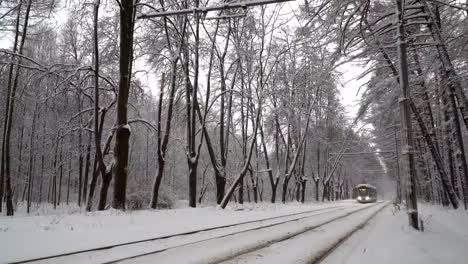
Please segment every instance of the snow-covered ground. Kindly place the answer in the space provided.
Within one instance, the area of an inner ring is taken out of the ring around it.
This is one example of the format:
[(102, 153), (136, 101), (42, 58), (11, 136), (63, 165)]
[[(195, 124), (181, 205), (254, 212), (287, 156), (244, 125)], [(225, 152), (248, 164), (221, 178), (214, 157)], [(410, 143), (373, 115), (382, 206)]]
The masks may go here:
[[(243, 206), (233, 206), (225, 210), (214, 207), (177, 209), (173, 210), (161, 210), (157, 211), (149, 210), (130, 212), (124, 212), (109, 210), (101, 212), (81, 213), (77, 210), (72, 210), (67, 213), (45, 215), (8, 217), (0, 216), (0, 262), (8, 262), (23, 259), (33, 258), (72, 251), (83, 250), (92, 248), (162, 236), (205, 228), (254, 220), (340, 205), (348, 206), (352, 205), (354, 201), (345, 201), (336, 203), (310, 204), (290, 203), (286, 205), (265, 203), (259, 204), (247, 204)], [(48, 212), (48, 209), (37, 212)]]
[(404, 210), (399, 211), (392, 207), (388, 207), (374, 218), (366, 227), (357, 232), (342, 244), (339, 249), (325, 259), (323, 263), (330, 264), (340, 263), (347, 264), (377, 263), (382, 264), (408, 263), (415, 264), (463, 264), (468, 263), (468, 212), (462, 209), (458, 210), (445, 209), (438, 206), (426, 205), (419, 205), (419, 212), (424, 222), (425, 232), (418, 232), (408, 226), (408, 219)]
[[(311, 217), (266, 228), (239, 233), (232, 235), (213, 239), (209, 239), (196, 243), (188, 244), (169, 249), (154, 255), (149, 255), (125, 261), (124, 263), (164, 263), (195, 264), (218, 263), (222, 261), (227, 261), (227, 263), (273, 263), (277, 264), (292, 263), (304, 263), (311, 250), (310, 243), (296, 243), (298, 237), (302, 237), (306, 234), (318, 234), (314, 230), (319, 229), (319, 233), (331, 234), (323, 240), (317, 239), (317, 245), (323, 245), (327, 243), (333, 243), (333, 239), (343, 230), (348, 230), (353, 228), (352, 226), (365, 218), (369, 212), (375, 211), (377, 207), (382, 207), (384, 204), (370, 204), (366, 205), (354, 203), (351, 203), (343, 208), (325, 213), (320, 214), (316, 214)], [(325, 228), (329, 224), (342, 219), (346, 219), (350, 221), (341, 221), (343, 228), (337, 230)], [(309, 242), (312, 242), (314, 237), (309, 238)]]
[[(226, 235), (245, 230), (250, 230), (260, 226), (267, 226), (287, 219), (292, 220), (302, 218), (301, 214), (284, 218), (248, 224), (164, 240), (136, 244), (129, 247), (113, 248), (92, 254), (84, 253), (76, 258), (68, 259), (65, 263), (99, 263), (123, 257), (163, 250), (156, 258), (150, 255), (136, 259), (129, 259), (128, 263), (153, 261), (157, 258), (159, 263), (204, 263), (228, 259), (226, 256), (240, 256), (230, 260), (226, 263), (308, 263), (323, 255), (326, 250), (336, 245), (339, 240), (348, 235), (379, 210), (383, 204), (375, 206), (358, 204), (353, 201), (317, 204), (247, 204), (241, 207), (235, 206), (222, 210), (216, 207), (209, 207), (192, 209), (186, 208), (173, 210), (122, 212), (110, 210), (101, 212), (84, 213), (76, 208), (58, 214), (6, 217), (0, 215), (0, 264), (16, 261), (140, 240), (218, 226), (226, 225), (315, 210), (320, 210), (307, 214), (313, 217), (292, 222), (276, 227), (247, 232), (237, 235)], [(363, 228), (346, 240), (331, 254), (324, 259), (322, 263), (393, 263), (467, 263), (468, 255), (468, 212), (464, 210), (451, 210), (429, 205), (420, 205), (420, 214), (424, 220), (425, 232), (418, 232), (408, 227), (407, 216), (404, 210), (398, 211), (391, 205), (382, 210)], [(361, 209), (358, 213), (354, 213), (336, 221), (329, 221)], [(35, 211), (35, 214), (51, 213), (46, 209)], [(56, 263), (63, 263), (64, 259), (56, 259)]]

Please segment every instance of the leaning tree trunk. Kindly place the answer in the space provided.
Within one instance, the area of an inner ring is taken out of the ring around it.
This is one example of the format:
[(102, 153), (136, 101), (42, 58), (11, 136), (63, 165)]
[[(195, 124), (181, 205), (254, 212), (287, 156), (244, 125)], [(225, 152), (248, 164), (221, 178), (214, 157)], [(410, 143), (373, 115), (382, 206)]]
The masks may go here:
[[(245, 175), (249, 167), (252, 155), (255, 142), (253, 139), (250, 145), (247, 157), (244, 161), (244, 164), (238, 176), (228, 190), (220, 205), (220, 206), (224, 210), (227, 205), (230, 199), (236, 188), (244, 178)], [(253, 130), (253, 138), (257, 138), (256, 137), (258, 130), (260, 115), (261, 104), (260, 104), (257, 109), (255, 126)]]
[[(456, 102), (452, 87), (448, 85), (448, 94), (447, 92), (449, 106), (448, 108), (451, 113), (451, 130), (451, 137), (453, 141), (454, 152), (457, 165), (457, 170), (463, 184), (462, 188), (463, 192), (463, 196), (464, 206), (467, 210), (468, 202), (468, 187), (467, 183), (468, 179), (468, 168), (465, 153), (464, 142), (463, 140), (461, 128), (456, 109)], [(455, 189), (455, 180), (452, 180)]]
[(432, 140), (424, 122), (421, 117), (417, 108), (412, 100), (408, 98), (411, 110), (415, 116), (422, 133), (429, 148), (434, 161), (435, 161), (438, 172), (445, 190), (446, 190), (453, 208), (458, 208), (459, 204), (455, 193), (452, 185), (444, 169), (443, 165), (442, 160), (439, 153)]
[(431, 18), (428, 25), (435, 43), (437, 43), (437, 47), (438, 55), (440, 61), (445, 75), (447, 79), (447, 84), (455, 93), (458, 100), (458, 107), (460, 110), (466, 128), (468, 129), (468, 101), (461, 83), (461, 79), (456, 72), (446, 47), (444, 39), (442, 37), (440, 26), (440, 16), (439, 11), (437, 5), (433, 10), (430, 6), (427, 0), (422, 0), (421, 2), (425, 7), (425, 11)]
[[(441, 93), (443, 118), (443, 122), (441, 122), (441, 135), (442, 133), (444, 156), (443, 154), (444, 159), (444, 163), (446, 171), (453, 184), (454, 184), (455, 174), (454, 168), (453, 153), (453, 139), (450, 134), (450, 130), (454, 128), (451, 127), (452, 122), (450, 122), (450, 116), (451, 110), (448, 108), (451, 108), (447, 97), (442, 90)], [(454, 187), (455, 190), (455, 184)]]

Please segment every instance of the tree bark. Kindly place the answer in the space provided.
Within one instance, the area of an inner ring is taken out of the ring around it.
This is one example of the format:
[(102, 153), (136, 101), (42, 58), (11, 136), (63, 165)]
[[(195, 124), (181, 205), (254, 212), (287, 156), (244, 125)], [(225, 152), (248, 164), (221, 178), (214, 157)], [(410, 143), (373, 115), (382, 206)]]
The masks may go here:
[(35, 103), (33, 117), (33, 121), (32, 121), (30, 138), (29, 147), (29, 156), (28, 175), (29, 175), (28, 180), (28, 184), (27, 205), (27, 212), (29, 215), (30, 209), (32, 192), (33, 172), (33, 163), (34, 149), (35, 141), (34, 143), (36, 121), (38, 116), (37, 105), (37, 100)]
[(131, 77), (131, 69), (133, 54), (133, 42), (134, 20), (134, 0), (122, 0), (120, 4), (120, 53), (119, 70), (120, 74), (118, 98), (117, 99), (117, 122), (115, 146), (114, 157), (115, 155), (115, 177), (112, 207), (116, 209), (125, 210), (126, 189), (128, 173), (128, 160), (130, 128), (127, 122), (127, 108)]
[(41, 163), (40, 168), (41, 166), (40, 173), (40, 179), (39, 190), (38, 205), (40, 205), (42, 201), (43, 180), (44, 173), (45, 159), (44, 150), (46, 145), (45, 141), (46, 135), (46, 123), (44, 120), (43, 124), (42, 143), (42, 150), (44, 151), (41, 151)]
[[(449, 106), (448, 108), (451, 113), (450, 115), (451, 117), (451, 137), (453, 141), (454, 153), (457, 165), (458, 176), (459, 175), (461, 179), (465, 184), (462, 189), (463, 191), (463, 196), (464, 206), (467, 210), (468, 202), (468, 187), (466, 184), (468, 180), (468, 168), (465, 153), (464, 143), (459, 119), (458, 118), (458, 114), (456, 108), (456, 100), (452, 88), (449, 84), (448, 88), (448, 94), (447, 92)], [(452, 184), (456, 190), (456, 184), (452, 177)]]
[(165, 128), (165, 133), (162, 139), (161, 131), (162, 103), (164, 92), (164, 74), (161, 79), (161, 87), (159, 99), (158, 110), (158, 134), (157, 149), (158, 165), (158, 169), (153, 188), (153, 194), (150, 206), (152, 209), (156, 209), (158, 199), (158, 195), (161, 182), (164, 173), (165, 161), (166, 154), (170, 136), (172, 115), (175, 96), (176, 84), (177, 65), (178, 57), (172, 62), (171, 71), (171, 82), (167, 114)]
[[(6, 200), (7, 216), (12, 216), (14, 213), (12, 198), (13, 195), (11, 186), (10, 163), (10, 143), (11, 133), (14, 115), (14, 109), (16, 97), (16, 93), (20, 72), (20, 65), (23, 57), (18, 57), (14, 66), (16, 66), (16, 70), (13, 79), (13, 63), (11, 66), (9, 72), (7, 88), (8, 101), (7, 106), (8, 106), (5, 120), (6, 120), (2, 145), (3, 152), (2, 153), (2, 174), (4, 175), (6, 186)], [(27, 36), (27, 32), (32, 0), (29, 0), (27, 6), (24, 20), (21, 42), (19, 47), (18, 54), (23, 55), (23, 49)], [(18, 16), (17, 16), (14, 47), (14, 52), (18, 41), (19, 31), (19, 27), (21, 12), (21, 1), (18, 7)]]
[(91, 151), (92, 134), (90, 132), (86, 151), (85, 165), (84, 172), (84, 178), (83, 183), (82, 196), (81, 196), (83, 200), (82, 202), (85, 203), (86, 201), (87, 193), (88, 189), (88, 181), (90, 165)]
[(433, 159), (435, 162), (443, 185), (445, 190), (446, 190), (453, 208), (457, 209), (459, 205), (458, 200), (455, 193), (452, 185), (444, 169), (441, 157), (437, 149), (433, 143), (429, 133), (419, 112), (414, 103), (411, 99), (408, 99), (410, 107), (412, 111), (416, 118), (422, 133), (431, 152)]
[(290, 166), (285, 176), (283, 183), (283, 189), (282, 202), (285, 203), (286, 201), (286, 195), (287, 187), (289, 180), (291, 177), (295, 169), (295, 167), (297, 163), (299, 155), (301, 152), (308, 133), (309, 128), (309, 124), (311, 117), (311, 110), (307, 110), (308, 115), (307, 120), (306, 122), (304, 134), (302, 136), (296, 149), (296, 152), (294, 156)]
[[(2, 212), (3, 201), (4, 193), (4, 188), (8, 189), (8, 185), (5, 186), (5, 177), (6, 155), (5, 151), (7, 142), (6, 141), (8, 122), (8, 115), (6, 115), (4, 121), (3, 127), (2, 142), (1, 162), (0, 173), (0, 212)], [(17, 7), (17, 15), (15, 25), (15, 35), (13, 47), (13, 53), (17, 52), (19, 36), (20, 34), (20, 23), (21, 11), (23, 2), (21, 0)], [(14, 64), (10, 64), (8, 78), (7, 91), (6, 95), (7, 97), (5, 110), (7, 114), (10, 107), (11, 88), (11, 84), (13, 76), (14, 68)], [(12, 57), (13, 61), (15, 58), (13, 55)], [(11, 184), (10, 186), (10, 194), (11, 192)], [(13, 213), (11, 211), (11, 216)]]
[[(263, 125), (260, 125), (259, 129), (260, 129), (261, 142), (262, 146), (262, 151), (264, 155), (264, 157), (266, 168), (268, 175), (272, 193), (271, 196), (271, 200), (270, 198), (271, 203), (275, 203), (276, 197), (276, 192), (279, 181), (279, 174), (278, 172), (276, 178), (274, 178), (272, 170), (269, 159), (268, 152), (265, 141), (264, 136)], [(277, 152), (279, 151), (278, 146), (278, 137), (276, 137), (275, 150)]]
[(255, 142), (254, 138), (256, 138), (257, 133), (259, 124), (261, 104), (260, 104), (257, 109), (255, 126), (253, 130), (252, 140), (249, 149), (248, 155), (246, 159), (244, 161), (243, 167), (240, 172), (238, 176), (228, 190), (221, 203), (220, 206), (223, 210), (226, 207), (233, 193), (236, 188), (244, 178), (250, 164), (250, 162), (252, 155)]
[(438, 6), (435, 6), (434, 9), (431, 8), (427, 0), (422, 0), (421, 3), (425, 6), (426, 12), (430, 17), (429, 23), (428, 25), (435, 43), (437, 43), (437, 50), (442, 67), (445, 75), (447, 79), (447, 88), (452, 89), (456, 95), (458, 102), (458, 107), (460, 110), (466, 128), (468, 129), (468, 101), (461, 83), (461, 79), (456, 72), (446, 47), (444, 39), (442, 38), (440, 26), (440, 17), (439, 13)]

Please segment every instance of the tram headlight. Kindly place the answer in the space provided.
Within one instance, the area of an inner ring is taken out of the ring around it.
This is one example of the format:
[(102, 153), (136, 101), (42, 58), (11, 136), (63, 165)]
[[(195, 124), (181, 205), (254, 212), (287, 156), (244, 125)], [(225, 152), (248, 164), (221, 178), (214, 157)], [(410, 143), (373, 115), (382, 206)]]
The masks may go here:
[(370, 198), (371, 197), (367, 196), (366, 195), (365, 200), (370, 200)]
[(359, 196), (358, 195), (357, 200), (362, 200), (362, 198), (363, 197)]

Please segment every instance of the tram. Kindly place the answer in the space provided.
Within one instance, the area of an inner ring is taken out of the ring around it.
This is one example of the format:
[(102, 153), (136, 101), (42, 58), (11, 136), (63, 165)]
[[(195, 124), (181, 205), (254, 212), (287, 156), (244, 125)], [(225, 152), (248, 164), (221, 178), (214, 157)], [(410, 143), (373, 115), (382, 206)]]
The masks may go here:
[(359, 184), (354, 188), (354, 192), (356, 199), (357, 202), (362, 203), (372, 203), (377, 201), (377, 188), (369, 184)]

